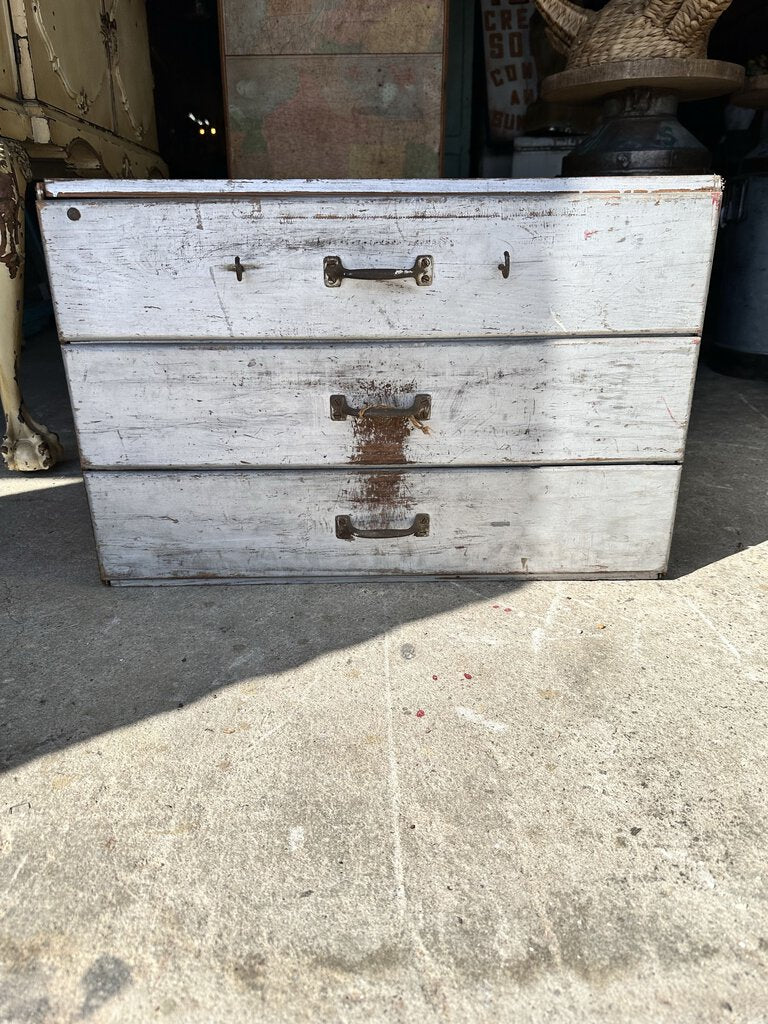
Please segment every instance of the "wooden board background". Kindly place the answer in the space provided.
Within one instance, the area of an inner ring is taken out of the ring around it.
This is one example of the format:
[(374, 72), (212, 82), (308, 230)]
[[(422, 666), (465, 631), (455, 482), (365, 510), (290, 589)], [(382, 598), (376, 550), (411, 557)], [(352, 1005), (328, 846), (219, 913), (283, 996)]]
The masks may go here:
[[(64, 352), (83, 465), (100, 468), (149, 467), (327, 466), (356, 464), (494, 465), (598, 460), (642, 462), (682, 459), (698, 339), (668, 337), (454, 343), (258, 345), (68, 345)], [(432, 412), (425, 432), (406, 419), (331, 420), (329, 396), (342, 392), (354, 407), (380, 402), (407, 408), (416, 392), (431, 394)]]
[(439, 170), (442, 58), (438, 55), (361, 55), (311, 56), (229, 56), (226, 61), (230, 174), (247, 177), (438, 177)]
[[(85, 472), (104, 579), (210, 578), (483, 573), (516, 574), (662, 572), (666, 567), (680, 467), (659, 466), (563, 467), (471, 470), (344, 471), (148, 472)], [(429, 537), (341, 541), (335, 534), (335, 516), (348, 513), (358, 527), (408, 527), (417, 512), (431, 515)]]
[(229, 168), (230, 177), (416, 177), (439, 176), (442, 132), (443, 52), (446, 0), (379, 1), (375, 0), (314, 0), (299, 4), (291, 0), (271, 0), (268, 4), (242, 0), (220, 0), (223, 69), (226, 89)]
[(299, 3), (284, 0), (256, 3), (252, 0), (224, 0), (222, 25), (227, 55), (247, 55), (363, 53), (391, 54), (400, 53), (422, 53), (441, 54), (444, 24), (444, 4), (439, 0), (311, 0)]

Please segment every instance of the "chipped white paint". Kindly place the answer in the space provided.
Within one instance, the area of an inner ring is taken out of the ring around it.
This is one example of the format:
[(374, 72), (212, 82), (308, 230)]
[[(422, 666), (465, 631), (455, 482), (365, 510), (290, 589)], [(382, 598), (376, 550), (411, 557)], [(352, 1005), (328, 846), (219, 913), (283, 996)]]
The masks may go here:
[[(109, 579), (196, 577), (264, 577), (503, 573), (524, 576), (557, 573), (590, 574), (632, 572), (661, 573), (665, 567), (680, 467), (674, 465), (492, 469), (216, 471), (86, 472), (86, 480), (104, 574)], [(336, 536), (335, 516), (348, 514), (359, 529), (408, 528), (417, 513), (430, 515), (429, 536), (344, 540)], [(511, 524), (501, 529), (490, 524), (503, 518)]]
[[(700, 333), (720, 193), (711, 178), (698, 179), (697, 190), (675, 190), (674, 179), (649, 177), (641, 181), (614, 179), (591, 192), (566, 181), (533, 191), (497, 185), (473, 190), (464, 182), (435, 196), (433, 183), (396, 194), (359, 193), (313, 182), (316, 195), (283, 183), (281, 192), (251, 183), (251, 193), (209, 190), (205, 202), (188, 197), (169, 202), (149, 195), (147, 188), (121, 191), (122, 198), (42, 200), (40, 210), (60, 334), (65, 341), (226, 339), (247, 340), (504, 337), (567, 334)], [(411, 279), (394, 281), (346, 280), (337, 289), (324, 286), (323, 257), (339, 256), (348, 268), (406, 268), (422, 253), (434, 257), (434, 284), (421, 288)], [(512, 269), (506, 281), (498, 268), (509, 251)], [(245, 268), (241, 282), (236, 278), (235, 256)]]
[(289, 847), (291, 852), (295, 853), (304, 845), (306, 836), (304, 827), (300, 826), (295, 826), (290, 829), (289, 836)]
[(123, 125), (137, 94), (150, 99), (146, 105), (148, 124), (155, 125), (144, 0), (79, 0), (67, 4), (52, 0), (10, 0), (0, 5), (0, 300), (0, 458), (12, 471), (33, 472), (51, 468), (63, 454), (57, 436), (34, 419), (22, 397), (20, 383), (23, 379), (21, 339), (23, 301), (25, 193), (32, 178), (29, 157), (38, 166), (57, 166), (66, 173), (133, 174), (162, 174), (162, 162), (149, 148), (157, 143), (154, 131), (145, 133), (140, 147)]
[(395, 445), (387, 461), (439, 465), (545, 464), (600, 460), (619, 462), (678, 461), (682, 458), (690, 395), (698, 348), (697, 338), (550, 339), (531, 342), (477, 342), (323, 345), (131, 345), (64, 346), (64, 351), (82, 458), (91, 467), (334, 466), (365, 460), (355, 419), (335, 421), (330, 418), (330, 394), (343, 393), (355, 409), (378, 401), (406, 408), (416, 393), (430, 394), (433, 403), (427, 432), (409, 421), (400, 452)]
[[(652, 576), (665, 571), (720, 197), (720, 179), (661, 177), (519, 181), (53, 182), (42, 190), (40, 208), (60, 334), (69, 343), (65, 356), (103, 575), (114, 583), (483, 576)], [(323, 257), (337, 256), (354, 269), (405, 268), (423, 253), (434, 258), (434, 281), (424, 288), (409, 280), (344, 280), (337, 289), (324, 286)], [(417, 393), (432, 397), (430, 419), (331, 420), (330, 395), (343, 395), (350, 406), (385, 405), (405, 409)], [(430, 517), (428, 535), (341, 539), (336, 518), (344, 515), (360, 531), (409, 531), (418, 515)], [(544, 650), (550, 617), (530, 639), (535, 653)], [(403, 891), (402, 865), (395, 842), (396, 886)], [(397, 819), (397, 765), (393, 766), (393, 817)], [(511, 270), (506, 280), (500, 270), (508, 251)]]
[(9, 469), (26, 472), (49, 468), (61, 454), (58, 438), (29, 414), (22, 397), (20, 365), (22, 350), (23, 288), (25, 248), (25, 208), (24, 199), (27, 182), (32, 175), (26, 151), (20, 144), (0, 137), (0, 263), (0, 424), (0, 455)]
[(654, 189), (664, 189), (675, 192), (695, 192), (720, 189), (721, 178), (711, 175), (662, 176), (644, 176), (511, 179), (236, 179), (131, 180), (99, 179), (84, 180), (66, 179), (45, 181), (43, 188), (45, 197), (65, 199), (94, 197), (113, 198), (140, 196), (151, 198), (170, 198), (281, 195), (342, 195), (346, 196), (383, 194), (389, 196), (410, 195), (522, 195), (530, 193), (598, 193), (618, 200), (621, 195), (634, 192), (645, 193)]
[(461, 706), (456, 706), (455, 711), (458, 716), (470, 722), (481, 726), (491, 732), (504, 732), (508, 730), (508, 726), (504, 723), (484, 718), (476, 712), (471, 709)]

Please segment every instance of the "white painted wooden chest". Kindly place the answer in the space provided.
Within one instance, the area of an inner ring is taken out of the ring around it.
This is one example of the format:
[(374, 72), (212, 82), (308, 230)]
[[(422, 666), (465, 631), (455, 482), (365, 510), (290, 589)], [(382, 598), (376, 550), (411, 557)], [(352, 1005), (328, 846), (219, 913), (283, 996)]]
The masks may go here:
[(215, 580), (492, 576), (654, 577), (666, 568), (720, 198), (719, 178), (656, 178), (436, 181), (50, 182), (40, 190), (40, 214), (103, 579), (114, 584)]

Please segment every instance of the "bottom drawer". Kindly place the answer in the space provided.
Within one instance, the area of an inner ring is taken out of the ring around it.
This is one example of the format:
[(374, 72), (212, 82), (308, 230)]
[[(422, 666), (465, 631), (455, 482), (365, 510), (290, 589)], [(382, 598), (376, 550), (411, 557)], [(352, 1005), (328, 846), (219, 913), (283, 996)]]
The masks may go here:
[(104, 580), (126, 581), (332, 577), (504, 575), (523, 576), (655, 575), (665, 571), (681, 467), (674, 465), (614, 465), (484, 469), (259, 471), (90, 472), (85, 474)]

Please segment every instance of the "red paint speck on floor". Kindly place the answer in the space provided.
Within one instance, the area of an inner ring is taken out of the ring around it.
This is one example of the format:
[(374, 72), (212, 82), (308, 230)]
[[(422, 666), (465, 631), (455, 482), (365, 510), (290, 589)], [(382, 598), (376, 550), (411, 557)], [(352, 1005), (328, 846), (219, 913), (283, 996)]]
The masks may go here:
[(499, 609), (501, 605), (495, 604), (492, 607), (495, 609)]
[(421, 709), (419, 709), (416, 713), (416, 717), (421, 718), (425, 716), (425, 711)]
[(435, 681), (439, 680), (437, 675), (433, 675), (432, 678)]
[(511, 608), (507, 607), (508, 608), (504, 608), (504, 612), (511, 612), (512, 610)]
[(470, 680), (473, 678), (471, 674), (465, 672), (464, 674), (464, 678), (468, 680)]

